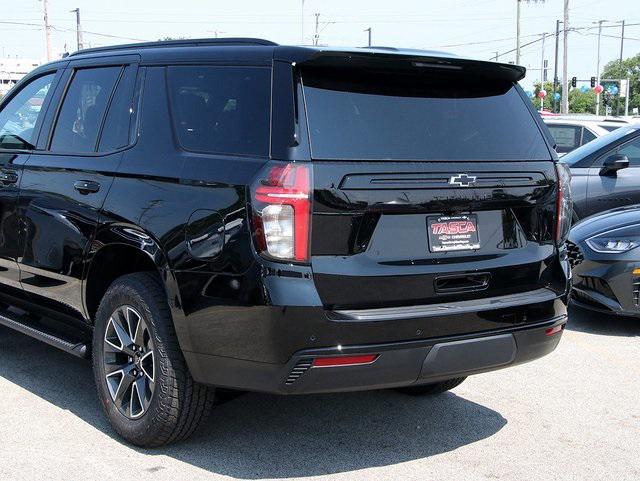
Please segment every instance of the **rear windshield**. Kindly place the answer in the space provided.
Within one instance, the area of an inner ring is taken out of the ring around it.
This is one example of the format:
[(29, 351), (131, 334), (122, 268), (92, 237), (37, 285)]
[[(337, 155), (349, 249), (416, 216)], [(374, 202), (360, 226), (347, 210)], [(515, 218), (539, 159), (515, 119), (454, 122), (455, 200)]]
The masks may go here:
[(407, 73), (325, 68), (302, 71), (302, 76), (313, 158), (319, 159), (380, 160), (544, 160), (552, 158), (543, 136), (525, 103), (512, 82), (465, 76), (459, 74)]

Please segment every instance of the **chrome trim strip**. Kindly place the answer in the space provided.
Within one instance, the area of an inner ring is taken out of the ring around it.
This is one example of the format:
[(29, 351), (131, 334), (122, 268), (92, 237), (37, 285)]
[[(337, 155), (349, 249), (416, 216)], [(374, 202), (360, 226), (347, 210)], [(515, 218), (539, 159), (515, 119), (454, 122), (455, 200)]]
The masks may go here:
[(512, 307), (520, 305), (533, 304), (554, 300), (560, 296), (550, 289), (541, 288), (533, 291), (502, 296), (438, 304), (355, 310), (339, 310), (331, 311), (332, 319), (338, 321), (342, 320), (351, 321), (377, 321), (394, 320), (460, 314)]

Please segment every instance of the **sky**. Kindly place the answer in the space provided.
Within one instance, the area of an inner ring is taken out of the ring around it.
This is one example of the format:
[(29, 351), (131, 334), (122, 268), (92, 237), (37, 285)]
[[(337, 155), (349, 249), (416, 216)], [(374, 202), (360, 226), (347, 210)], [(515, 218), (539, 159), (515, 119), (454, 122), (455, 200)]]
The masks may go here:
[[(515, 61), (515, 53), (505, 53), (516, 48), (516, 0), (395, 0), (391, 2), (355, 0), (305, 0), (303, 9), (301, 0), (48, 0), (54, 52), (72, 51), (76, 49), (75, 14), (70, 11), (80, 7), (84, 41), (89, 47), (173, 37), (261, 37), (285, 44), (300, 44), (302, 40), (302, 21), (304, 17), (304, 44), (312, 44), (315, 27), (315, 14), (319, 13), (320, 43), (341, 46), (364, 46), (367, 42), (367, 28), (372, 28), (372, 45), (444, 50), (468, 57), (489, 60), (498, 53), (500, 61)], [(624, 19), (629, 25), (625, 32), (625, 57), (640, 53), (640, 0), (570, 0), (570, 27), (579, 29), (569, 34), (569, 77), (587, 80), (596, 75), (598, 28), (593, 22), (605, 20), (601, 42), (601, 65), (620, 56), (620, 24), (615, 22)], [(45, 58), (45, 42), (42, 0), (0, 0), (0, 56), (39, 58)], [(556, 19), (562, 19), (563, 0), (522, 0), (522, 45), (541, 38), (541, 33), (554, 33)], [(542, 57), (542, 42), (538, 41), (522, 49), (521, 63), (529, 69), (523, 84), (526, 89), (539, 79)], [(555, 38), (551, 36), (545, 40), (544, 57), (553, 69)], [(561, 75), (561, 55), (558, 75)]]

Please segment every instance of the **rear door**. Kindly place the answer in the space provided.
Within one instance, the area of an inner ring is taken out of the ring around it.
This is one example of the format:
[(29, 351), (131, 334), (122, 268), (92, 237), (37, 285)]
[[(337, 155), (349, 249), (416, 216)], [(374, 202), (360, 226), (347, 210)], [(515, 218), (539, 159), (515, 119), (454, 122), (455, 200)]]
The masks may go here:
[(504, 295), (549, 287), (564, 276), (554, 258), (556, 251), (554, 240), (556, 197), (556, 170), (550, 148), (524, 96), (511, 80), (476, 78), (472, 74), (436, 68), (406, 68), (401, 65), (397, 68), (302, 68), (302, 78), (313, 167), (314, 196), (311, 249), (314, 280), (324, 305), (331, 308), (362, 308), (425, 304)]
[(84, 61), (70, 64), (63, 79), (66, 85), (57, 99), (59, 107), (48, 116), (49, 134), (42, 142), (42, 151), (33, 154), (24, 166), (20, 199), (20, 214), (27, 231), (20, 265), (22, 286), (29, 294), (39, 297), (39, 301), (72, 316), (83, 316), (81, 282), (84, 270), (85, 253), (96, 228), (100, 211), (123, 153), (133, 140), (130, 133), (134, 111), (133, 99), (137, 68), (137, 57), (126, 57), (102, 65), (88, 64)]

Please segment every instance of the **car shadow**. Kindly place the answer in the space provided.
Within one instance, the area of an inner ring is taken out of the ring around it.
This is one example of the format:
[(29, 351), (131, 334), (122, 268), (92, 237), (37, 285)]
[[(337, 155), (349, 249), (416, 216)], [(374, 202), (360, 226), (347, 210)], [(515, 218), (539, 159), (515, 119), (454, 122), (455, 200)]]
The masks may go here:
[[(392, 391), (300, 396), (288, 397), (249, 393), (216, 407), (208, 421), (186, 442), (159, 449), (148, 450), (131, 447), (134, 451), (157, 457), (160, 465), (164, 456), (168, 456), (218, 474), (244, 479), (304, 477), (347, 472), (373, 467), (392, 465), (444, 453), (489, 437), (502, 429), (508, 422), (499, 413), (451, 393), (430, 397), (411, 397)], [(74, 414), (81, 420), (122, 443), (103, 417), (93, 384), (92, 371), (88, 362), (71, 356), (4, 327), (0, 327), (0, 376), (51, 403)]]
[(567, 329), (581, 332), (601, 335), (631, 337), (640, 336), (640, 318), (636, 318), (603, 313), (598, 312), (571, 305), (569, 308), (569, 321), (567, 324)]

